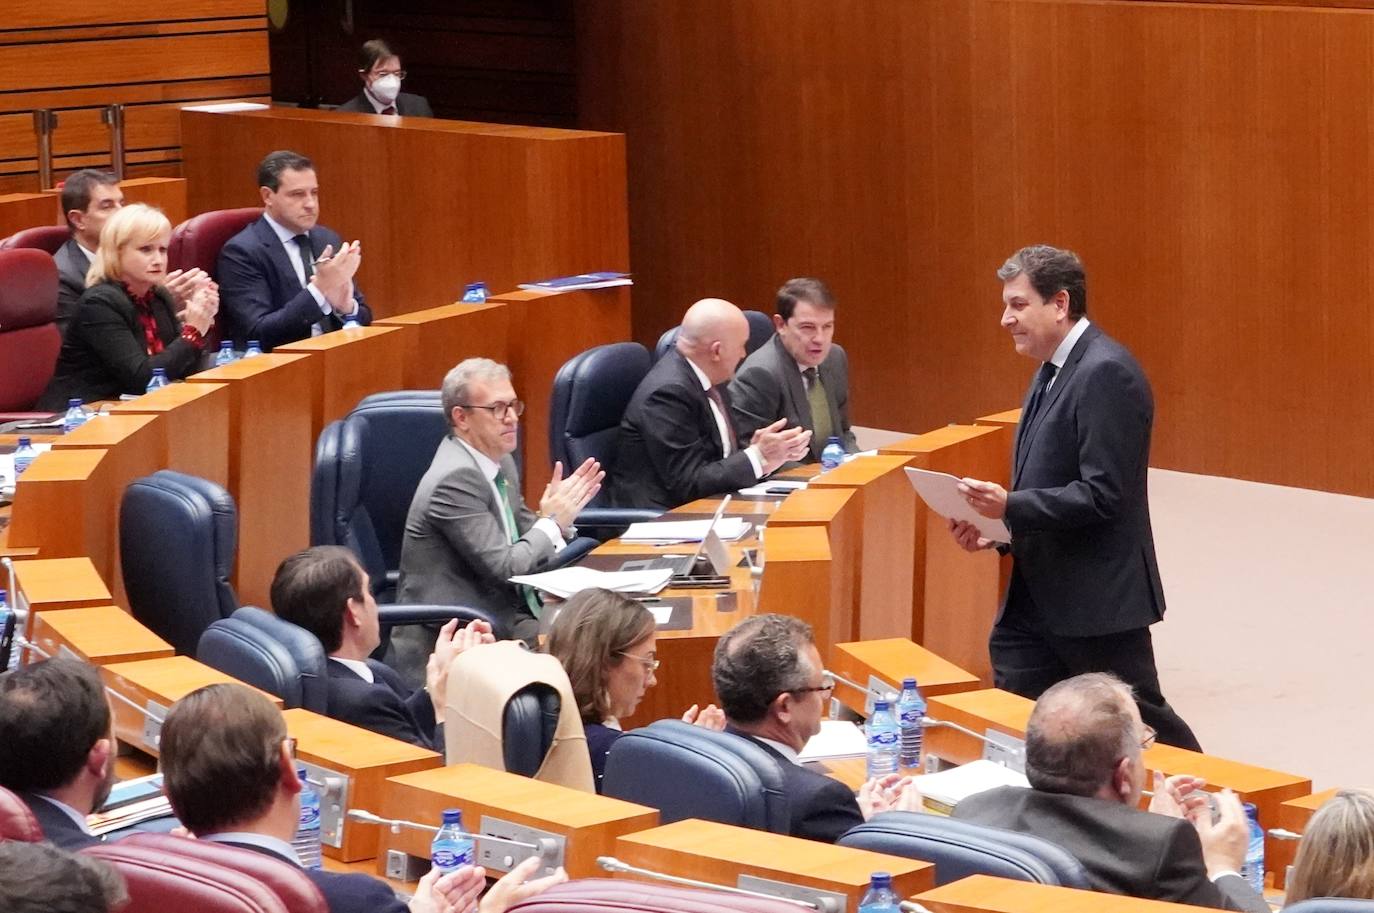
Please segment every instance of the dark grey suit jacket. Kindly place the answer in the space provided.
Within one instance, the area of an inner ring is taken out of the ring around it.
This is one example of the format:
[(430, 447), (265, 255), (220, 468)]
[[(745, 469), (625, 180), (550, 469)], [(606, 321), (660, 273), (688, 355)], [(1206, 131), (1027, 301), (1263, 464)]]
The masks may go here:
[(1166, 607), (1154, 547), (1148, 504), (1147, 475), (1153, 415), (1152, 391), (1140, 367), (1129, 351), (1090, 324), (1073, 348), (1028, 428), (1023, 421), (1016, 431), (1012, 479), (1005, 520), (1012, 534), (1013, 573), (1021, 576), (1035, 608), (1004, 603), (1002, 616), (1012, 619), (1036, 618), (1049, 634), (1072, 637), (1100, 636), (1148, 626), (1161, 619)]
[[(470, 452), (451, 434), (441, 443), (412, 500), (407, 518), (400, 562), (399, 603), (470, 606), (485, 609), (508, 624), (514, 637), (529, 640), (539, 628), (517, 586), (507, 581), (512, 576), (542, 571), (555, 553), (555, 546), (543, 531), (531, 529), (538, 518), (520, 499), (514, 511), (519, 540), (510, 544), (495, 493)], [(519, 497), (520, 483), (514, 461), (508, 454), (500, 463), (515, 501)]]
[[(395, 103), (398, 115), (403, 116), (434, 117), (430, 104), (424, 96), (402, 92), (398, 96)], [(361, 91), (357, 96), (338, 106), (336, 110), (372, 114), (378, 113), (365, 94)]]
[(86, 275), (90, 266), (90, 262), (82, 251), (74, 238), (69, 238), (53, 256), (58, 269), (59, 284), (56, 323), (64, 339), (72, 320), (75, 316), (80, 299), (86, 288)]
[(423, 688), (412, 691), (405, 686), (398, 673), (382, 663), (372, 660), (367, 661), (375, 680), (369, 683), (341, 662), (329, 659), (327, 669), (329, 678), (327, 705), (330, 717), (400, 740), (441, 753), (445, 751), (442, 725), (437, 725), (431, 696)]
[[(780, 336), (775, 334), (770, 341), (746, 357), (730, 384), (731, 408), (740, 439), (747, 442), (757, 430), (785, 417), (788, 427), (799, 425), (814, 432), (812, 413), (804, 381), (797, 363), (787, 351)], [(833, 345), (826, 358), (818, 368), (819, 376), (829, 398), (831, 426), (844, 445), (847, 452), (856, 452), (858, 447), (849, 422), (847, 355), (839, 345)], [(817, 462), (827, 441), (812, 437), (808, 462)]]
[[(616, 506), (671, 509), (699, 498), (733, 491), (757, 482), (753, 467), (743, 449), (749, 439), (740, 435), (741, 449), (722, 459), (723, 443), (707, 397), (688, 361), (674, 349), (663, 356), (643, 379), (632, 396), (620, 425), (611, 496)], [(729, 394), (722, 392), (726, 407), (726, 421), (732, 421)]]
[(59, 808), (40, 795), (21, 792), (16, 794), (30, 809), (38, 823), (47, 841), (60, 849), (74, 851), (102, 843), (101, 838), (86, 833), (69, 817)]
[(1214, 883), (1207, 877), (1199, 838), (1192, 823), (1098, 798), (1063, 795), (1016, 787), (1002, 787), (970, 796), (957, 804), (952, 817), (1041, 837), (1061, 846), (1082, 863), (1095, 890), (1122, 895), (1257, 913), (1268, 913), (1268, 905), (1242, 878), (1226, 875)]

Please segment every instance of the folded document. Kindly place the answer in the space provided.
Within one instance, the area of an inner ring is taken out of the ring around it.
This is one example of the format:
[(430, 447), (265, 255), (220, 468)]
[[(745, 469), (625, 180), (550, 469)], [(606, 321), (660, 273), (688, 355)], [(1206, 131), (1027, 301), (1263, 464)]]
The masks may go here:
[[(637, 542), (680, 543), (701, 541), (711, 528), (711, 519), (684, 521), (652, 521), (635, 523), (620, 537), (622, 542)], [(740, 517), (722, 517), (715, 523), (714, 532), (722, 541), (735, 541), (747, 534), (751, 527), (749, 522)]]
[(623, 593), (656, 593), (667, 585), (672, 575), (671, 569), (627, 571), (600, 571), (580, 566), (571, 566), (536, 574), (512, 576), (510, 582), (531, 586), (557, 597), (565, 599), (582, 590), (592, 588), (601, 588)]

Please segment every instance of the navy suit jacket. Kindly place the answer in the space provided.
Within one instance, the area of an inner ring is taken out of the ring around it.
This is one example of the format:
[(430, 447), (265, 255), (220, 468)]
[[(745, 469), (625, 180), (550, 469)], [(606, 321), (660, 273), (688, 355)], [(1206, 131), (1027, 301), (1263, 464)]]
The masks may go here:
[(782, 772), (789, 805), (790, 818), (789, 835), (834, 844), (845, 832), (865, 821), (853, 792), (841, 782), (831, 777), (817, 773), (793, 762), (764, 741), (732, 727), (727, 727), (728, 732), (749, 740), (760, 746), (776, 760)]
[[(343, 873), (312, 869), (304, 869), (306, 874), (323, 895), (330, 913), (409, 913), (409, 908), (384, 881), (362, 873)], [(265, 848), (254, 845), (225, 841), (225, 845), (238, 847), (279, 859), (285, 864), (300, 866), (296, 860), (287, 859)]]
[(345, 722), (435, 751), (444, 753), (444, 740), (441, 726), (437, 726), (431, 698), (423, 688), (412, 691), (405, 686), (398, 673), (384, 664), (373, 660), (366, 661), (376, 680), (370, 684), (343, 664), (332, 659), (327, 664), (329, 678), (327, 704), (329, 716)]
[(101, 839), (86, 833), (69, 817), (60, 809), (39, 795), (21, 792), (16, 794), (29, 807), (40, 826), (47, 841), (60, 849), (75, 851), (102, 843)]
[[(1152, 392), (1141, 368), (1128, 351), (1091, 323), (1072, 349), (1031, 422), (1017, 425), (1012, 478), (1005, 519), (1012, 534), (1013, 571), (1026, 586), (1012, 586), (1002, 614), (1010, 621), (1059, 636), (1082, 637), (1106, 635), (1148, 626), (1161, 619), (1165, 608), (1148, 507), (1147, 474), (1153, 415)], [(1015, 605), (1017, 593), (1028, 593), (1032, 605)]]
[(603, 782), (608, 753), (619, 738), (623, 735), (623, 731), (612, 728), (598, 722), (593, 723), (584, 721), (584, 732), (593, 770), (595, 791), (600, 795), (603, 791)]
[[(216, 271), (221, 303), (220, 312), (222, 338), (232, 338), (237, 348), (244, 348), (249, 340), (258, 340), (265, 352), (279, 345), (310, 337), (312, 325), (319, 323), (326, 332), (342, 327), (342, 320), (335, 314), (324, 315), (313, 297), (302, 285), (281, 242), (264, 217), (259, 217), (228, 241), (221, 250)], [(316, 259), (330, 246), (337, 252), (343, 242), (340, 236), (328, 228), (318, 225), (308, 232)], [(355, 284), (354, 297), (358, 304), (357, 321), (363, 325), (371, 324), (372, 315)]]

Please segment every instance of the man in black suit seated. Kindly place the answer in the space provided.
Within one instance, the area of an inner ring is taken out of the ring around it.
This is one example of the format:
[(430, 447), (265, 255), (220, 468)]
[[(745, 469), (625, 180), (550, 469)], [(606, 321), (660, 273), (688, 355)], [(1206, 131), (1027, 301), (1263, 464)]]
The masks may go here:
[(113, 784), (116, 749), (111, 709), (96, 667), (73, 659), (55, 658), (23, 666), (0, 678), (0, 785), (18, 795), (31, 809), (47, 840), (62, 849), (75, 850), (101, 842), (88, 829), (85, 818), (104, 803)]
[(691, 306), (683, 318), (675, 349), (659, 360), (636, 388), (620, 425), (615, 476), (611, 484), (613, 502), (620, 506), (670, 509), (693, 500), (750, 486), (788, 462), (803, 459), (810, 443), (810, 432), (798, 427), (785, 428), (786, 419), (780, 417), (754, 432), (747, 442), (736, 435), (728, 395), (721, 386), (730, 380), (746, 351), (748, 321), (735, 305), (721, 299), (702, 299)]
[(1248, 827), (1241, 803), (1229, 789), (1212, 795), (1219, 815), (1215, 821), (1199, 778), (1155, 775), (1149, 811), (1139, 810), (1145, 770), (1141, 752), (1155, 737), (1143, 723), (1130, 688), (1109, 673), (1087, 673), (1052, 686), (1038, 699), (1027, 728), (1026, 773), (1032, 788), (1002, 787), (968, 797), (955, 806), (954, 818), (1029, 833), (1057, 843), (1082, 862), (1096, 891), (1225, 909), (1267, 913), (1268, 905), (1239, 874), (1247, 847)]
[(265, 352), (279, 345), (341, 328), (350, 317), (363, 325), (371, 324), (371, 313), (353, 279), (362, 259), (359, 241), (344, 243), (337, 233), (319, 224), (319, 185), (312, 161), (299, 153), (283, 150), (269, 153), (259, 165), (257, 179), (265, 213), (224, 244), (217, 265), (224, 337), (233, 339), (239, 349), (255, 339)]
[(712, 681), (726, 719), (726, 731), (754, 742), (775, 758), (783, 775), (790, 808), (790, 835), (831, 842), (876, 813), (892, 809), (921, 811), (921, 797), (910, 781), (895, 774), (867, 781), (856, 796), (840, 781), (805, 768), (797, 760), (799, 751), (819, 730), (835, 682), (825, 671), (809, 625), (794, 617), (767, 613), (744, 620), (720, 638), (714, 651)]
[(369, 657), (380, 644), (378, 610), (369, 585), (369, 577), (348, 549), (337, 546), (314, 546), (288, 557), (279, 567), (272, 582), (270, 595), (274, 613), (316, 635), (328, 656), (328, 716), (441, 753), (445, 750), (442, 727), (448, 670), (455, 657), (472, 646), (493, 641), (489, 624), (475, 620), (460, 630), (456, 618), (443, 626), (426, 667), (425, 687), (411, 691), (394, 669)]
[(374, 39), (364, 43), (361, 49), (359, 75), (363, 83), (363, 92), (336, 108), (342, 111), (390, 115), (434, 117), (430, 104), (423, 96), (399, 91), (406, 75), (399, 56), (384, 40)]
[[(301, 783), (283, 715), (265, 696), (242, 685), (226, 683), (203, 687), (181, 699), (170, 709), (161, 731), (160, 756), (166, 794), (180, 822), (199, 839), (258, 852), (289, 865), (301, 865), (291, 843), (299, 824)], [(385, 882), (365, 874), (306, 869), (305, 874), (319, 888), (331, 913), (469, 913), (484, 884), (485, 872), (481, 867), (464, 866), (443, 877), (435, 868), (422, 878), (408, 904), (402, 902)], [(478, 913), (501, 913), (509, 906), (567, 878), (563, 871), (525, 884), (524, 880), (538, 868), (538, 859), (529, 859), (495, 884), (477, 908)]]
[(847, 354), (834, 340), (836, 302), (829, 288), (817, 278), (801, 277), (788, 280), (777, 292), (773, 320), (776, 334), (744, 360), (729, 387), (736, 426), (744, 437), (780, 417), (811, 432), (810, 447), (804, 462), (817, 462), (831, 435), (838, 438), (847, 453), (859, 450), (849, 420)]

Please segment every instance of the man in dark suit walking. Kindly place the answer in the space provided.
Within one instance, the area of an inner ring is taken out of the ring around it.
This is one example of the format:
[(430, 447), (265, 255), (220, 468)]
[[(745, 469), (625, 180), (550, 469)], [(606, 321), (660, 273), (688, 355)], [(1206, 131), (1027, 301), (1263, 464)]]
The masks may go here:
[(319, 187), (312, 161), (291, 151), (275, 151), (266, 156), (258, 167), (258, 182), (265, 213), (229, 240), (221, 250), (217, 267), (224, 338), (231, 338), (239, 349), (255, 339), (265, 352), (279, 345), (341, 328), (350, 317), (365, 326), (373, 317), (353, 279), (362, 259), (359, 241), (344, 243), (338, 234), (319, 224)]
[(350, 551), (340, 546), (312, 546), (285, 559), (275, 573), (270, 594), (274, 613), (316, 635), (328, 657), (328, 715), (342, 721), (439, 752), (444, 752), (443, 717), (448, 671), (453, 659), (469, 648), (494, 641), (488, 623), (474, 620), (460, 630), (456, 618), (441, 628), (425, 669), (425, 686), (411, 691), (397, 672), (385, 664), (369, 658), (381, 643), (377, 604), (372, 595), (367, 574)]
[(1142, 753), (1155, 736), (1143, 723), (1129, 688), (1111, 674), (1088, 673), (1054, 684), (1037, 702), (1027, 727), (1026, 774), (1032, 788), (1001, 787), (967, 797), (956, 806), (953, 817), (1039, 836), (1063, 847), (1083, 864), (1095, 891), (1255, 913), (1268, 913), (1268, 904), (1239, 874), (1248, 844), (1248, 828), (1241, 802), (1229, 789), (1213, 795), (1218, 815), (1215, 821), (1200, 778), (1155, 774), (1149, 811), (1139, 810), (1145, 771)]
[[(264, 695), (240, 684), (225, 683), (203, 687), (182, 698), (168, 712), (161, 734), (160, 749), (165, 791), (178, 820), (199, 839), (253, 851), (295, 866), (301, 866), (291, 842), (299, 825), (301, 785), (284, 716)], [(323, 896), (330, 913), (469, 913), (485, 884), (485, 872), (481, 867), (463, 866), (447, 876), (432, 868), (419, 882), (409, 904), (402, 901), (384, 881), (365, 874), (308, 869), (304, 871)], [(561, 868), (553, 875), (525, 883), (540, 864), (531, 858), (496, 883), (477, 907), (477, 913), (502, 913), (509, 906), (567, 878)]]
[(759, 745), (775, 759), (783, 775), (789, 806), (791, 835), (833, 843), (847, 831), (878, 812), (895, 809), (921, 811), (921, 797), (910, 781), (895, 774), (867, 781), (856, 796), (842, 782), (801, 766), (797, 756), (808, 740), (819, 731), (835, 681), (825, 672), (809, 625), (794, 617), (767, 613), (744, 620), (719, 639), (714, 653), (712, 675), (714, 687), (726, 718), (726, 731)]
[[(1072, 252), (1043, 245), (1020, 249), (999, 269), (1004, 305), (1002, 324), (1012, 335), (1017, 352), (1042, 363), (1025, 401), (1016, 433), (1011, 492), (992, 482), (964, 479), (960, 490), (979, 514), (1004, 520), (1011, 533), (1014, 563), (1006, 597), (989, 641), (996, 686), (1034, 699), (1056, 682), (1081, 672), (1110, 671), (1132, 687), (1143, 718), (1167, 744), (1199, 751), (1198, 740), (1161, 694), (1149, 626), (1163, 618), (1165, 604), (1150, 523), (1147, 478), (1154, 403), (1149, 384), (1133, 355), (1087, 320), (1086, 278), (1080, 259)], [(970, 524), (950, 522), (958, 544), (971, 551), (994, 546)]]
[(113, 784), (116, 747), (112, 715), (100, 676), (93, 666), (75, 659), (56, 658), (25, 665), (0, 678), (0, 785), (13, 792), (29, 806), (49, 842), (63, 849), (76, 850), (101, 842), (88, 829), (85, 818), (104, 803)]
[(786, 419), (778, 418), (746, 438), (738, 434), (731, 416), (729, 398), (721, 386), (730, 380), (745, 353), (749, 324), (740, 310), (728, 301), (707, 298), (694, 303), (683, 318), (675, 349), (664, 355), (639, 384), (629, 402), (620, 427), (615, 476), (611, 484), (613, 502), (620, 506), (670, 509), (693, 500), (750, 486), (787, 462), (799, 460), (807, 453), (811, 433), (799, 427), (785, 427)]
[(422, 117), (435, 117), (430, 105), (424, 96), (399, 91), (406, 74), (398, 54), (383, 40), (375, 39), (363, 43), (358, 73), (363, 83), (363, 92), (339, 106), (336, 110), (362, 113)]
[(729, 386), (733, 416), (740, 437), (748, 437), (781, 416), (788, 426), (798, 426), (811, 432), (810, 448), (803, 462), (817, 462), (830, 436), (838, 437), (846, 452), (857, 452), (857, 444), (849, 422), (847, 356), (842, 347), (833, 343), (836, 302), (829, 288), (818, 279), (802, 277), (788, 280), (777, 292), (773, 319), (776, 335), (746, 358)]

